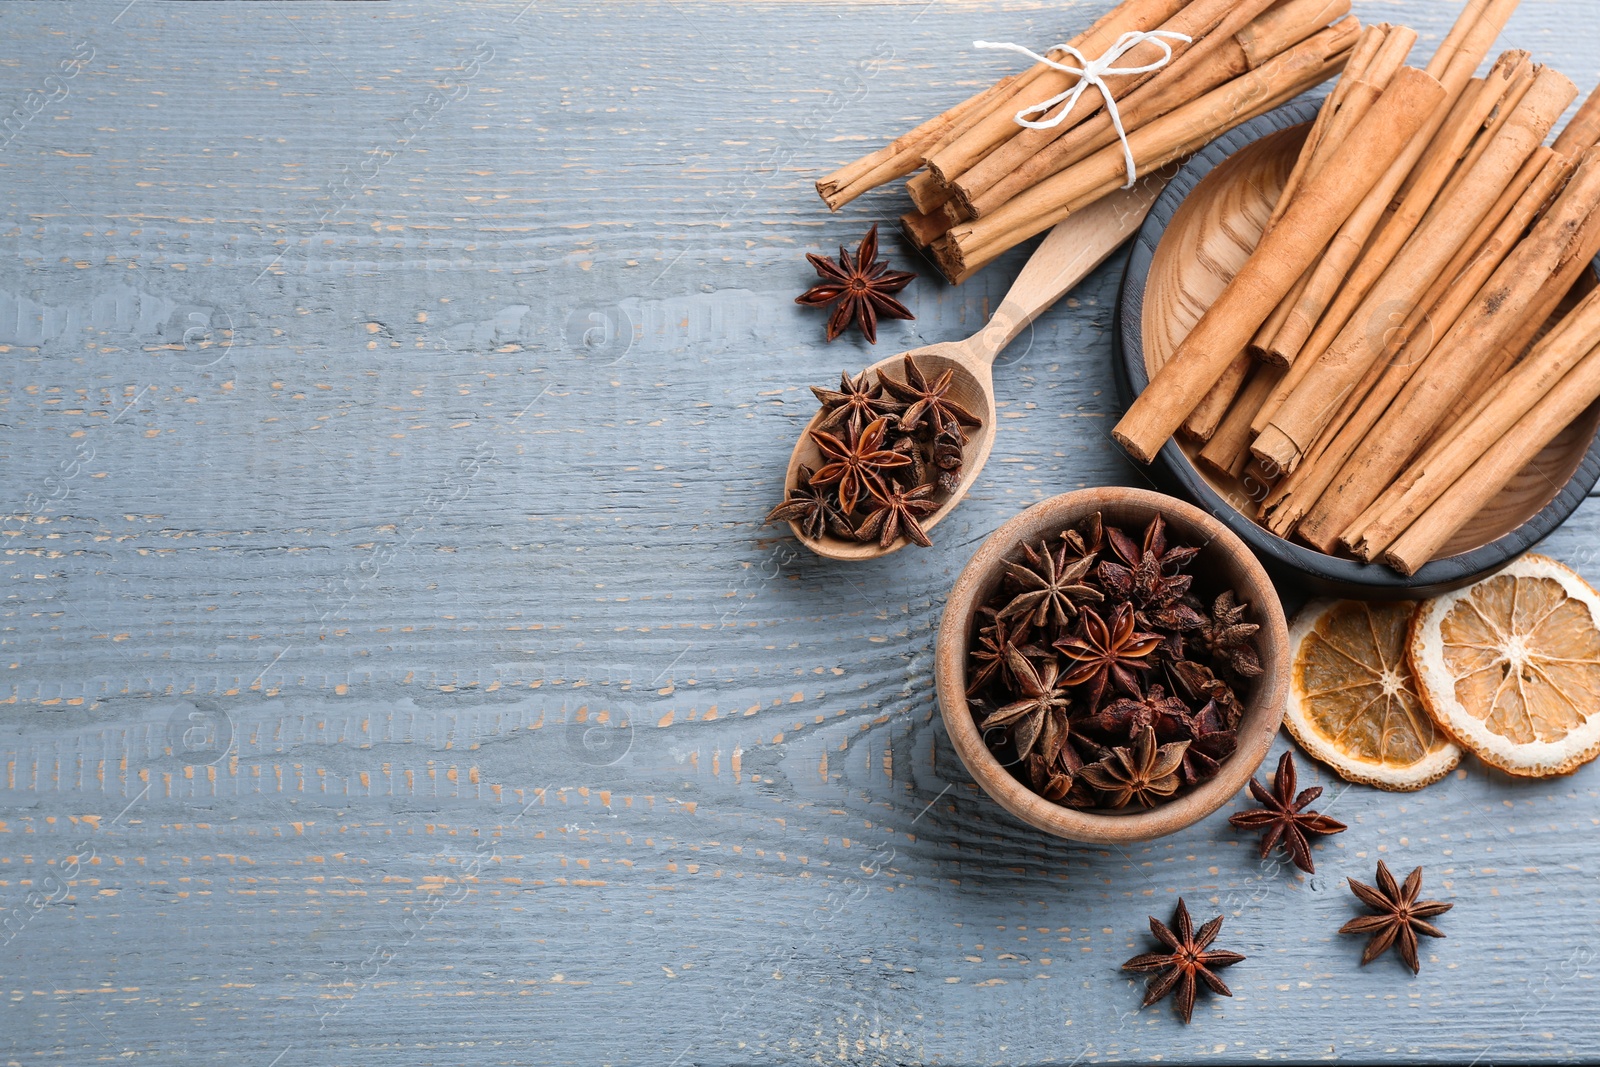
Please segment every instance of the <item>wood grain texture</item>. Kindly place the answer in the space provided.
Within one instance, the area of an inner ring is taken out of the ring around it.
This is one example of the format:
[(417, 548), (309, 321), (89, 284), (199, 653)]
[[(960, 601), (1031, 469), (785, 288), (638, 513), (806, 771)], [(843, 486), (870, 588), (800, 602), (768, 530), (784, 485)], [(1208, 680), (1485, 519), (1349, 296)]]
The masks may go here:
[[(0, 1064), (974, 1063), (1239, 1060), (1578, 1061), (1600, 1057), (1595, 877), (1600, 770), (1549, 783), (1513, 783), (1474, 766), (1417, 796), (1389, 796), (1314, 774), (1351, 830), (1321, 847), (1313, 879), (1261, 864), (1221, 817), (1140, 848), (1097, 851), (1046, 838), (976, 793), (935, 721), (931, 650), (945, 592), (983, 536), (1031, 502), (1077, 486), (1143, 482), (1106, 437), (1116, 413), (1108, 354), (1120, 265), (1106, 264), (1006, 351), (995, 374), (1002, 424), (993, 459), (935, 547), (849, 568), (809, 558), (762, 520), (813, 401), (805, 388), (895, 349), (968, 336), (995, 309), (1027, 248), (955, 291), (925, 275), (907, 294), (918, 321), (887, 326), (879, 348), (821, 341), (822, 318), (791, 303), (808, 281), (802, 250), (828, 250), (907, 210), (901, 196), (875, 193), (829, 216), (811, 181), (1009, 69), (969, 40), (1052, 41), (1106, 4), (981, 3), (207, 4), (112, 1), (0, 8), (0, 488), (0, 575)], [(1203, 1001), (1186, 1029), (1117, 970), (1181, 893), (1198, 912), (1226, 912), (1234, 999)], [(1386, 964), (1358, 969), (1359, 945), (1332, 933), (1355, 909), (1341, 876), (1370, 879), (1377, 857), (1428, 867), (1430, 894), (1456, 903), (1417, 980)], [(1592, 85), (1594, 0), (1528, 0), (1504, 37)], [(1358, 3), (1362, 19), (1406, 21), (1433, 47), (1456, 5)], [(1546, 547), (1591, 577), (1598, 510), (1591, 502)]]

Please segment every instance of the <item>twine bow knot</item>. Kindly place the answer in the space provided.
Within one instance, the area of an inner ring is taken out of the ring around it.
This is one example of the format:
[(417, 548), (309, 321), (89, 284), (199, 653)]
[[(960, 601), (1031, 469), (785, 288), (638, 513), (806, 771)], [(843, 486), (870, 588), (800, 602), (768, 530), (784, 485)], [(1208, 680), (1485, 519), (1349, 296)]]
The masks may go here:
[[(1170, 31), (1126, 31), (1098, 58), (1091, 61), (1071, 45), (1061, 44), (1051, 50), (1064, 52), (1075, 58), (1080, 66), (1055, 61), (1014, 43), (975, 41), (973, 47), (1014, 51), (1062, 72), (1077, 76), (1078, 80), (1070, 89), (1018, 111), (1014, 118), (1019, 125), (1032, 129), (1053, 129), (1071, 113), (1082, 94), (1090, 86), (1097, 88), (1105, 100), (1106, 108), (1123, 150), (1128, 177), (1126, 188), (1132, 187), (1137, 178), (1136, 166), (1113, 94), (1103, 79), (1108, 76), (1145, 74), (1160, 69), (1173, 59), (1173, 49), (1168, 39), (1186, 43), (1193, 42), (1190, 36)], [(1155, 61), (1138, 67), (1117, 67), (1117, 62), (1132, 49), (1145, 42), (1153, 43), (1163, 50), (1163, 55)], [(1046, 115), (1060, 103), (1064, 105), (1056, 115), (1038, 120), (1028, 119), (1031, 114)]]

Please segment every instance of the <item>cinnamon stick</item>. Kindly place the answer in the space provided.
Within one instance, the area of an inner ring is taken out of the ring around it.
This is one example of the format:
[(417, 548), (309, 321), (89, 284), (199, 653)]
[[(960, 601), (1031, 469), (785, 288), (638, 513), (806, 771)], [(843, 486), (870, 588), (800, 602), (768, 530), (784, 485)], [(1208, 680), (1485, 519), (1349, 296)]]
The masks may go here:
[(856, 160), (816, 181), (818, 194), (831, 210), (837, 210), (866, 192), (911, 173), (921, 167), (923, 153), (948, 132), (975, 118), (1008, 92), (1020, 77), (1013, 74), (927, 121), (875, 152)]
[(1517, 370), (1502, 380), (1479, 411), (1449, 428), (1441, 444), (1420, 461), (1411, 465), (1392, 488), (1401, 489), (1399, 497), (1374, 517), (1359, 523), (1342, 538), (1356, 553), (1370, 560), (1389, 547), (1401, 534), (1502, 437), (1515, 432), (1516, 424), (1562, 381), (1563, 377), (1600, 343), (1600, 290), (1594, 291), (1571, 312), (1539, 343)]
[(1407, 575), (1414, 574), (1425, 563), (1434, 558), (1454, 534), (1462, 528), (1554, 439), (1600, 396), (1600, 349), (1594, 349), (1509, 430), (1500, 434), (1483, 454), (1428, 507), (1383, 555), (1386, 562)]
[(1584, 103), (1565, 127), (1552, 146), (1554, 150), (1570, 158), (1576, 157), (1600, 140), (1600, 87), (1596, 87), (1586, 99)]
[(1399, 346), (1390, 328), (1410, 316), (1427, 289), (1472, 234), (1577, 93), (1574, 85), (1559, 73), (1545, 67), (1480, 160), (1405, 246), (1332, 344), (1283, 403), (1252, 446), (1252, 453), (1293, 472), (1307, 447), (1324, 428), (1337, 406), (1375, 362)]
[[(1016, 113), (1030, 105), (1050, 98), (1070, 88), (1077, 78), (1053, 68), (1036, 65), (1026, 85), (1013, 90), (989, 113), (953, 143), (928, 156), (924, 162), (941, 183), (947, 184), (962, 174), (996, 147), (1018, 133), (1021, 128), (1015, 122)], [(1126, 0), (1069, 43), (1083, 54), (1096, 58), (1109, 48), (1123, 32), (1154, 30), (1186, 7), (1187, 0)], [(1051, 59), (1072, 62), (1066, 53), (1058, 50), (1049, 54)]]
[(1426, 359), (1449, 357), (1434, 345), (1440, 336), (1448, 333), (1554, 192), (1570, 173), (1569, 167), (1550, 150), (1541, 148), (1535, 155), (1545, 163), (1496, 222), (1495, 228), (1457, 271), (1443, 271), (1399, 331), (1405, 342), (1391, 360), (1373, 363), (1357, 388), (1351, 392), (1295, 471), (1282, 481), (1261, 517), (1269, 530), (1287, 538), (1319, 499), (1388, 408)]
[(1332, 551), (1337, 539), (1400, 473), (1458, 395), (1482, 369), (1484, 363), (1521, 324), (1543, 288), (1575, 257), (1591, 259), (1597, 249), (1580, 244), (1580, 238), (1600, 228), (1584, 226), (1600, 202), (1600, 149), (1592, 149), (1584, 155), (1566, 189), (1520, 244), (1508, 255), (1437, 347), (1450, 358), (1425, 361), (1298, 528), (1297, 535), (1324, 551)]
[(931, 213), (948, 201), (951, 195), (949, 189), (939, 183), (931, 172), (924, 171), (913, 176), (905, 185), (913, 205), (918, 212), (925, 214)]
[(1218, 475), (1238, 477), (1251, 459), (1248, 446), (1253, 434), (1250, 425), (1251, 416), (1272, 391), (1282, 374), (1282, 369), (1262, 364), (1254, 367), (1235, 401), (1198, 456), (1201, 464)]
[[(1171, 101), (1191, 98), (1248, 69), (1243, 47), (1233, 38), (1275, 0), (1196, 0), (1161, 28), (1199, 38), (1187, 47), (1175, 43), (1173, 58), (1165, 67), (1138, 78), (1108, 78), (1106, 83), (1115, 95), (1124, 129), (1133, 129), (1171, 105)], [(1075, 107), (1084, 110), (1076, 122), (1042, 130), (1023, 129), (959, 176), (951, 187), (973, 218), (1117, 138), (1101, 93), (1092, 93), (1092, 99), (1080, 99)], [(1216, 73), (1211, 85), (1184, 84), (1184, 96), (1173, 96), (1168, 88), (1202, 65)], [(1271, 42), (1273, 55), (1320, 28), (1303, 18), (1294, 30), (1305, 29), (1294, 41)], [(1240, 70), (1224, 70), (1215, 58), (1231, 43), (1239, 58)], [(1293, 0), (1294, 5), (1328, 8), (1331, 0)], [(1149, 51), (1152, 60), (1160, 56), (1155, 45), (1147, 43), (1135, 52)], [(1131, 52), (1125, 66), (1140, 66)], [(1198, 31), (1207, 22), (1214, 23), (1201, 37)], [(1349, 0), (1335, 0), (1347, 9)]]
[[(1340, 292), (1289, 369), (1253, 421), (1255, 432), (1262, 433), (1279, 407), (1340, 332), (1415, 228), (1443, 182), (1448, 178), (1448, 171), (1436, 175), (1437, 184), (1414, 185), (1399, 209), (1393, 211), (1373, 237)], [(1438, 131), (1520, 0), (1473, 0), (1463, 10), (1446, 39), (1429, 64), (1427, 71), (1440, 77), (1450, 105), (1441, 108), (1394, 168), (1410, 172)]]
[(1248, 350), (1237, 355), (1212, 388), (1190, 414), (1181, 427), (1184, 434), (1191, 439), (1202, 443), (1211, 439), (1257, 362)]
[[(1399, 171), (1397, 166), (1345, 223), (1314, 270), (1313, 275), (1261, 356), (1264, 360), (1286, 366), (1297, 359), (1316, 326), (1337, 295), (1382, 218)], [(1440, 129), (1419, 166), (1424, 170), (1445, 160), (1453, 164), (1472, 135), (1492, 111), (1507, 82), (1519, 76), (1523, 70), (1531, 81), (1533, 65), (1526, 61), (1526, 53), (1505, 53), (1476, 91), (1466, 91)]]
[(1287, 294), (1329, 239), (1420, 128), (1445, 94), (1441, 84), (1420, 70), (1404, 67), (1319, 172), (1307, 178), (1278, 225), (1264, 235), (1252, 256), (1113, 430), (1113, 436), (1137, 460), (1148, 464), (1283, 297)]
[[(1256, 70), (1182, 106), (1130, 133), (1129, 144), (1141, 173), (1160, 168), (1195, 151), (1226, 130), (1275, 107), (1338, 71), (1347, 54), (1344, 43), (1356, 34), (1349, 20), (1309, 38)], [(952, 281), (962, 281), (1002, 252), (1068, 217), (1071, 213), (1124, 185), (1126, 177), (1122, 147), (1114, 144), (1037, 185), (990, 215), (956, 226), (936, 247), (941, 267)]]

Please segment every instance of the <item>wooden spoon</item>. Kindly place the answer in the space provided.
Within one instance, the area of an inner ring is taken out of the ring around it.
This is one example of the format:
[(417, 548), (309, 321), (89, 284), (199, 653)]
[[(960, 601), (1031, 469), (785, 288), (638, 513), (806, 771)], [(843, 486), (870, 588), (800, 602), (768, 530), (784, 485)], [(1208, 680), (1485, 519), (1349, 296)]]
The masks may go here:
[[(972, 430), (964, 449), (961, 483), (921, 525), (926, 531), (936, 525), (960, 503), (986, 462), (995, 439), (996, 419), (992, 364), (1001, 351), (1033, 321), (1107, 258), (1138, 229), (1166, 181), (1150, 176), (1131, 189), (1108, 196), (1057, 224), (1035, 251), (986, 327), (964, 341), (934, 344), (883, 359), (868, 368), (878, 377), (887, 369), (899, 381), (904, 355), (912, 356), (928, 380), (953, 370), (950, 398), (982, 419), (982, 425)], [(865, 560), (887, 555), (910, 543), (902, 536), (885, 549), (874, 542), (858, 542), (826, 535), (818, 540), (806, 536), (796, 523), (790, 523), (796, 537), (814, 553), (835, 560)], [(786, 490), (797, 487), (799, 467), (821, 468), (823, 460), (809, 433), (821, 417), (820, 411), (810, 422), (793, 451), (786, 476)]]

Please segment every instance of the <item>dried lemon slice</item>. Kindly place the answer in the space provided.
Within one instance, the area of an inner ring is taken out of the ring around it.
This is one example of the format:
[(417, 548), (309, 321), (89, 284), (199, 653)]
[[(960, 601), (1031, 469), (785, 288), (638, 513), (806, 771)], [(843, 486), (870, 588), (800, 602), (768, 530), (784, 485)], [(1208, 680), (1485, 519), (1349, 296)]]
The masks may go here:
[(1600, 596), (1575, 571), (1547, 557), (1529, 554), (1492, 578), (1424, 603), (1412, 626), (1408, 652), (1425, 706), (1440, 724), (1485, 762), (1516, 775), (1543, 777), (1569, 773), (1600, 753)]
[(1311, 756), (1325, 763), (1347, 780), (1395, 791), (1414, 791), (1443, 777), (1459, 762), (1461, 751), (1429, 716), (1418, 696), (1406, 658), (1407, 631), (1417, 607), (1412, 604), (1321, 600), (1310, 603), (1298, 614), (1291, 628), (1292, 674), (1284, 725)]

